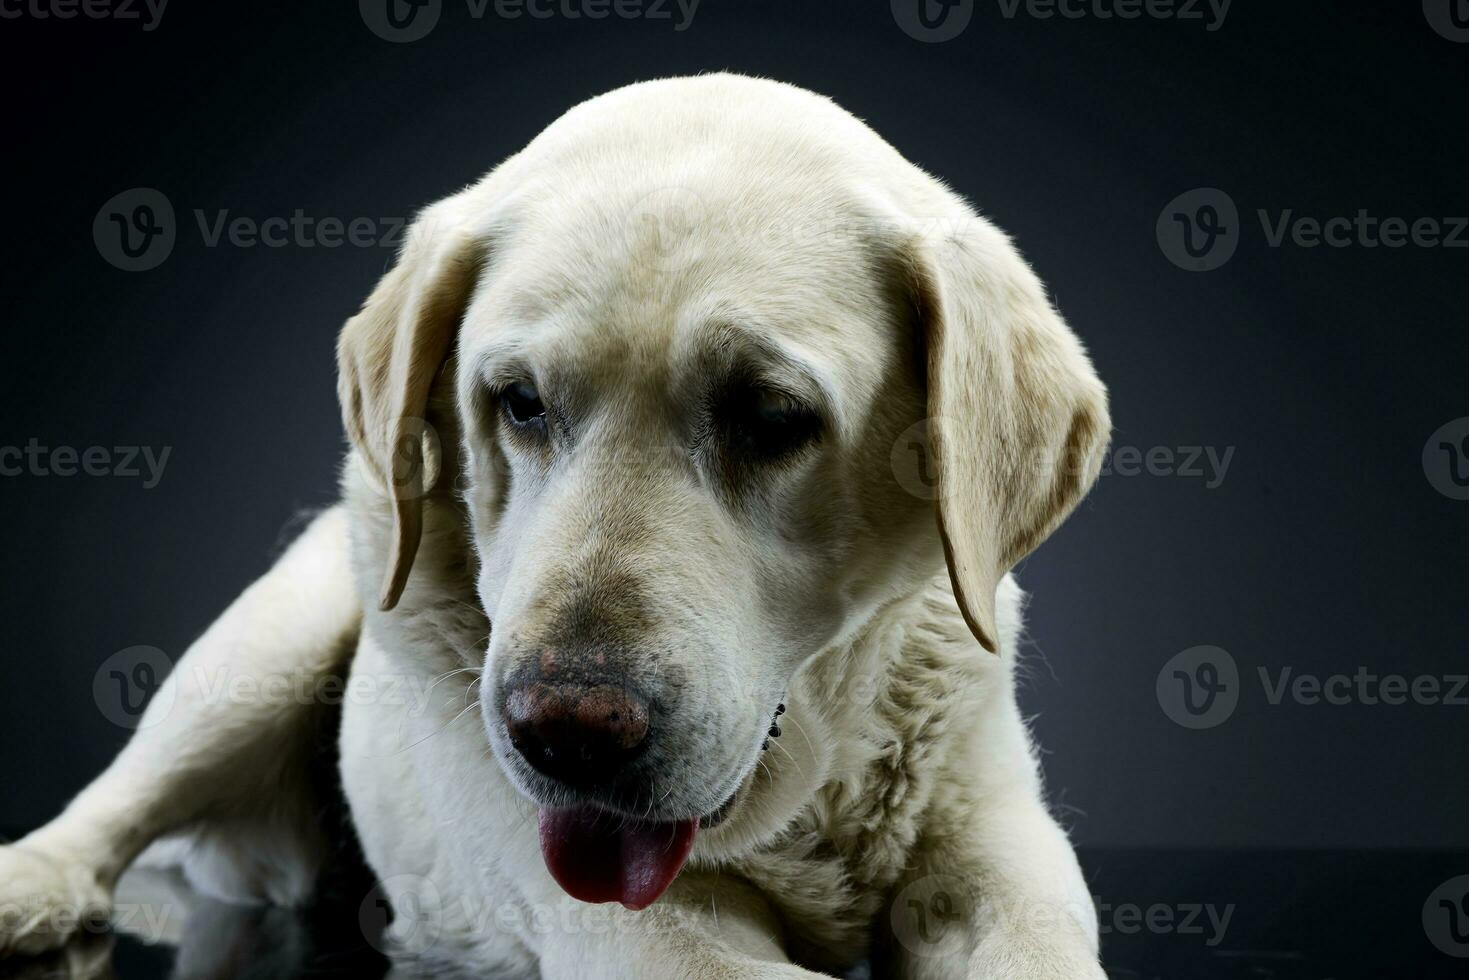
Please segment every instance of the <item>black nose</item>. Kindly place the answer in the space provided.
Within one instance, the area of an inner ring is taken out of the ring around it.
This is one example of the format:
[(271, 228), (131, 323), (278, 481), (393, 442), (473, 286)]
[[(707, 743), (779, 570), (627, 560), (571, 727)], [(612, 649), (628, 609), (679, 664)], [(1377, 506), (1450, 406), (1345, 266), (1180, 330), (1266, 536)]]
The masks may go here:
[(644, 748), (649, 727), (647, 702), (625, 689), (608, 685), (552, 684), (537, 682), (509, 689), (504, 714), (511, 743), (530, 765), (544, 774), (578, 789), (609, 785)]

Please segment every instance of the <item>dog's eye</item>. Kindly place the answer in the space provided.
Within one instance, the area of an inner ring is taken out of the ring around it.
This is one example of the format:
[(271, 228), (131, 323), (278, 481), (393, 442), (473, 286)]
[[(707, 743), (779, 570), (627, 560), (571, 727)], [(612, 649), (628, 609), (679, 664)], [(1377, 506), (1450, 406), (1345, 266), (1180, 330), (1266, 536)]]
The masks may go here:
[(820, 420), (816, 413), (789, 395), (771, 388), (756, 386), (742, 389), (730, 394), (724, 409), (728, 443), (735, 451), (767, 458), (783, 456), (813, 440), (819, 432)]
[(500, 397), (501, 403), (510, 420), (518, 425), (527, 425), (544, 422), (546, 411), (535, 387), (527, 382), (517, 382), (502, 390)]

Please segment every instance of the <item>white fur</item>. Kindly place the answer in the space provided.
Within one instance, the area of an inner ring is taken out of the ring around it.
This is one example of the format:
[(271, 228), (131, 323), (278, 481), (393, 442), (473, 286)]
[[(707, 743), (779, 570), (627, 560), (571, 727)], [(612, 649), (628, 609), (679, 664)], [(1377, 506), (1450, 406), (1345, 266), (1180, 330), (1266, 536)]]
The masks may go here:
[[(119, 874), (156, 838), (181, 834), (149, 856), (182, 863), (195, 886), (224, 898), (291, 903), (303, 899), (321, 855), (304, 774), (317, 705), (206, 703), (196, 678), (213, 667), (260, 678), (344, 673), (376, 693), (346, 701), (341, 772), (367, 858), (393, 898), (402, 955), (503, 977), (791, 978), (843, 971), (875, 947), (896, 977), (1098, 978), (1096, 917), (1071, 847), (1046, 807), (1030, 737), (1016, 706), (1014, 668), (1024, 597), (1006, 571), (1052, 530), (1090, 484), (1106, 429), (1105, 395), (1082, 351), (1011, 244), (962, 201), (829, 101), (778, 83), (715, 75), (636, 85), (578, 106), (481, 182), (424, 213), (399, 264), (343, 334), (343, 401), (355, 447), (343, 472), (343, 504), (326, 513), (190, 650), (171, 679), (173, 710), (135, 738), (114, 765), (51, 824), (0, 854), (0, 900), (44, 911), (105, 901)], [(535, 811), (554, 791), (519, 764), (500, 727), (495, 700), (509, 669), (544, 647), (566, 579), (609, 568), (637, 584), (638, 665), (686, 677), (650, 811), (669, 820), (709, 812), (735, 790), (730, 819), (700, 835), (691, 863), (662, 900), (641, 913), (575, 903), (547, 875), (536, 842)], [(817, 449), (750, 489), (723, 489), (697, 453), (656, 449), (677, 444), (698, 391), (733, 328), (780, 348), (824, 393), (827, 428)], [(579, 407), (577, 443), (539, 453), (507, 440), (484, 392), (507, 359), (534, 363), (599, 394)], [(937, 500), (903, 489), (889, 450), (923, 416), (934, 416)], [(422, 412), (433, 435), (422, 452), (428, 478), (405, 495), (392, 460), (404, 417)], [(69, 932), (44, 914), (0, 926), (0, 952), (46, 949)], [(763, 755), (759, 745), (777, 699), (788, 704), (784, 735)], [(696, 212), (693, 228), (658, 225), (670, 200)], [(927, 380), (913, 373), (914, 350), (927, 351)]]

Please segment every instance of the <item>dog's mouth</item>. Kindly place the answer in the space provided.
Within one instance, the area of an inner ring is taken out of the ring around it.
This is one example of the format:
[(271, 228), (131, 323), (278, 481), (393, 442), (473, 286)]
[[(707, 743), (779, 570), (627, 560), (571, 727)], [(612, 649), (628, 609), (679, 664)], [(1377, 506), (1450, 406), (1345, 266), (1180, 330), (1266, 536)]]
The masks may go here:
[[(541, 807), (538, 818), (539, 838), (545, 865), (556, 882), (572, 897), (588, 903), (618, 902), (634, 912), (647, 908), (666, 892), (686, 864), (699, 832), (716, 828), (730, 815), (749, 783), (747, 778), (717, 808), (699, 817), (669, 821), (640, 820), (588, 803), (559, 808)], [(779, 719), (786, 707), (782, 702), (772, 718), (765, 746), (780, 734)]]
[(709, 830), (719, 825), (726, 819), (733, 808), (738, 798), (741, 794), (741, 790), (737, 789), (717, 808), (699, 819), (698, 823), (700, 830)]
[(589, 805), (539, 811), (539, 837), (544, 860), (550, 874), (570, 896), (588, 903), (619, 902), (632, 911), (646, 908), (664, 893), (683, 868), (700, 827), (697, 819), (668, 822), (652, 822), (627, 819)]
[(730, 813), (741, 793), (737, 789), (722, 805), (702, 817), (671, 821), (637, 820), (587, 803), (567, 808), (542, 808), (539, 813), (539, 838), (545, 865), (552, 876), (571, 897), (590, 903), (618, 902), (634, 912), (649, 907), (669, 888), (686, 863), (699, 831), (717, 827)]

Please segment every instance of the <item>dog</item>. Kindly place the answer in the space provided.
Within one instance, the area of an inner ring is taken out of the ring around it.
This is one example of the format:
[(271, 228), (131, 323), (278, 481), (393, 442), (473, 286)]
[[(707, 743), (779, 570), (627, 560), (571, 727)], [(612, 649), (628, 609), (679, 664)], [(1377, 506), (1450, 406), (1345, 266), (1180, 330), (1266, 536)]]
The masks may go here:
[[(1110, 431), (1106, 389), (1034, 274), (1004, 233), (832, 101), (784, 83), (720, 74), (637, 83), (577, 105), (486, 177), (419, 214), (395, 263), (339, 336), (339, 391), (349, 443), (340, 495), (184, 655), (115, 763), (49, 824), (0, 852), (0, 905), (31, 910), (0, 925), (0, 950), (27, 955), (62, 944), (88, 914), (104, 914), (119, 875), (132, 864), (176, 867), (200, 893), (237, 902), (303, 903), (328, 846), (310, 773), (326, 697), (263, 698), (270, 685), (316, 692), (341, 680), (340, 776), (364, 853), (394, 908), (393, 955), (406, 968), (517, 978), (793, 978), (840, 974), (869, 957), (879, 977), (1100, 979), (1097, 917), (1067, 835), (1049, 812), (1013, 680), (1024, 598), (1010, 571), (1063, 521), (1094, 482)], [(244, 677), (257, 694), (211, 697), (221, 680)]]

